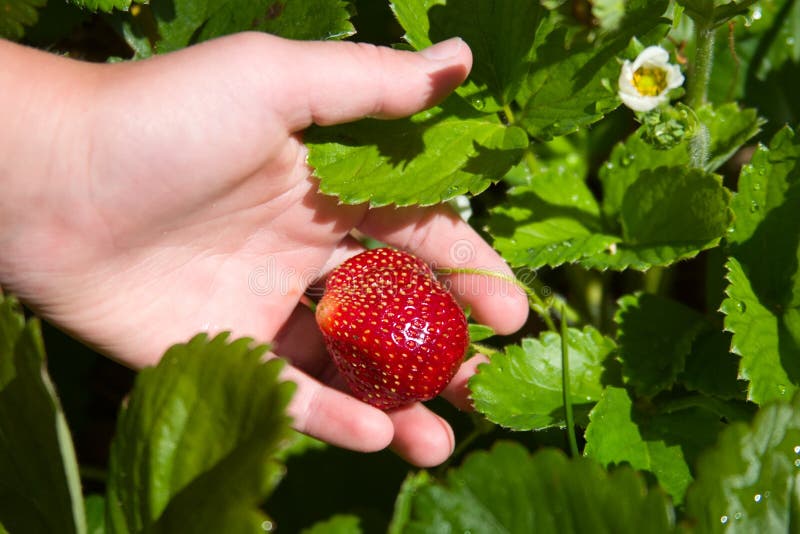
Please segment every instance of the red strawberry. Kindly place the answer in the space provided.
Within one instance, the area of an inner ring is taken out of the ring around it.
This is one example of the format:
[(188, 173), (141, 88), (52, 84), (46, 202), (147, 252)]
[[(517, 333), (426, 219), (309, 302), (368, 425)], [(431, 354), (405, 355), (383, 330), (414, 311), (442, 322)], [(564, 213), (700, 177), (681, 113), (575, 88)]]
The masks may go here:
[(316, 318), (324, 336), (328, 350), (356, 397), (374, 406), (385, 410), (432, 398), (439, 394), (450, 381), (461, 364), (469, 343), (466, 317), (453, 297), (436, 279), (430, 268), (421, 260), (407, 253), (385, 247), (367, 251), (347, 260), (333, 271), (327, 281), (324, 294), (317, 307)]

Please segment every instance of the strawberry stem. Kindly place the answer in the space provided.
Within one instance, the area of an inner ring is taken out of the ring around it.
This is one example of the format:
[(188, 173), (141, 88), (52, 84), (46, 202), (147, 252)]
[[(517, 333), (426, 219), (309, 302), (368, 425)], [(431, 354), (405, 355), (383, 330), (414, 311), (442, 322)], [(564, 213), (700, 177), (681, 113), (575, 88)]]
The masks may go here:
[(562, 393), (563, 403), (565, 410), (566, 426), (571, 456), (576, 458), (580, 455), (578, 450), (574, 424), (574, 418), (570, 392), (569, 361), (568, 353), (569, 347), (568, 333), (566, 315), (566, 310), (562, 308), (561, 321), (562, 372)]
[(559, 332), (549, 313), (549, 307), (536, 292), (515, 277), (486, 269), (462, 268), (440, 268), (436, 270), (436, 275), (443, 275), (464, 274), (488, 276), (505, 281), (514, 285), (523, 291), (527, 296), (530, 308), (537, 313), (551, 331)]
[(496, 349), (487, 345), (476, 343), (472, 342), (474, 343), (470, 343), (470, 348), (476, 353), (480, 353), (490, 357), (499, 352), (501, 352)]

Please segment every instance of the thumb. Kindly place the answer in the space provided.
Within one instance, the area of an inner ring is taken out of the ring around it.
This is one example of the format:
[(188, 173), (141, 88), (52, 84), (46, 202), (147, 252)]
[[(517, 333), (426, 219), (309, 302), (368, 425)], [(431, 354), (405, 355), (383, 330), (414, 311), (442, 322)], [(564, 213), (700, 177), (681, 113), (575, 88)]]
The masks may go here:
[(471, 67), (472, 55), (466, 43), (459, 38), (453, 38), (430, 47), (420, 52), (403, 51), (361, 43), (343, 42), (311, 42), (293, 41), (267, 36), (269, 69), (276, 75), (269, 84), (270, 102), (274, 104), (277, 115), (283, 117), (290, 133), (301, 130), (313, 124), (327, 125), (353, 121), (364, 117), (395, 118), (407, 116), (431, 106), (440, 101), (464, 81)]

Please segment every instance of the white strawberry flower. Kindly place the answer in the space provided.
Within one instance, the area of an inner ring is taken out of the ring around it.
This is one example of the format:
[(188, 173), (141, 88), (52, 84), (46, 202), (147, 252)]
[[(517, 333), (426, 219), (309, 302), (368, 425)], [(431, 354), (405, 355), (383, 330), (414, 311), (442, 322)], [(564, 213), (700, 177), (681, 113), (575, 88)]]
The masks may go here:
[(685, 80), (678, 66), (669, 63), (669, 53), (660, 46), (650, 46), (643, 50), (633, 62), (626, 60), (622, 67), (618, 82), (619, 88), (618, 95), (626, 106), (635, 111), (649, 111), (668, 101), (668, 95), (669, 91), (681, 86)]

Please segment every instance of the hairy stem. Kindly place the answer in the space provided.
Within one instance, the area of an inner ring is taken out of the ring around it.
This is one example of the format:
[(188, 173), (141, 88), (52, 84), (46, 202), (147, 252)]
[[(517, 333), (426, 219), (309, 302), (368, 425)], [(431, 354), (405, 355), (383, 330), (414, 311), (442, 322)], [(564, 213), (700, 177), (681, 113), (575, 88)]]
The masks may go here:
[[(710, 23), (695, 21), (695, 37), (696, 47), (693, 68), (687, 86), (687, 104), (695, 111), (707, 102), (708, 88), (713, 62), (715, 30)], [(697, 132), (692, 139), (690, 147), (691, 165), (696, 168), (703, 168), (707, 162), (709, 157), (710, 136), (706, 125), (700, 124)]]
[(687, 104), (695, 110), (707, 102), (707, 94), (713, 62), (714, 42), (715, 33), (713, 28), (708, 24), (697, 22), (695, 24), (695, 37), (696, 43), (695, 58), (691, 74), (687, 86)]

